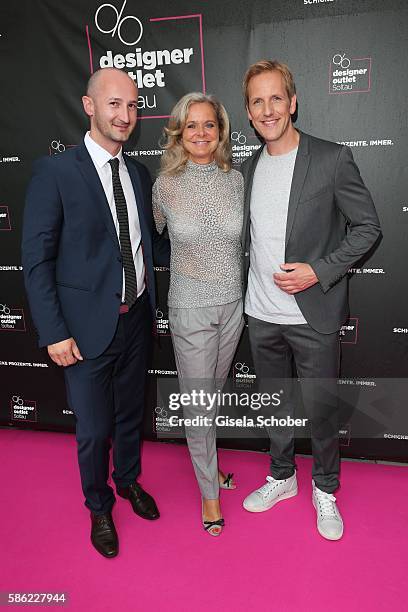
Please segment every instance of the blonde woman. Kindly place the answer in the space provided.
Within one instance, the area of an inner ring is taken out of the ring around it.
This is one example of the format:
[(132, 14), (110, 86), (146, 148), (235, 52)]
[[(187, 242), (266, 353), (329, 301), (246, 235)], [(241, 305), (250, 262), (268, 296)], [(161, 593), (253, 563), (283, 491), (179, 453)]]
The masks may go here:
[[(185, 393), (199, 388), (211, 393), (223, 387), (243, 328), (241, 274), (241, 253), (240, 238), (243, 210), (243, 179), (240, 173), (232, 169), (228, 117), (224, 107), (214, 96), (197, 93), (190, 93), (181, 98), (172, 111), (168, 126), (164, 128), (165, 141), (160, 173), (153, 187), (153, 208), (157, 229), (161, 233), (167, 224), (171, 245), (170, 285), (168, 298), (170, 327), (181, 389)], [(212, 535), (219, 536), (224, 525), (219, 499), (219, 488), (235, 488), (231, 474), (225, 475), (218, 471), (215, 420), (218, 406), (184, 407), (184, 417), (205, 415), (212, 424), (205, 427), (186, 427), (186, 438), (202, 497), (202, 517), (204, 529)]]

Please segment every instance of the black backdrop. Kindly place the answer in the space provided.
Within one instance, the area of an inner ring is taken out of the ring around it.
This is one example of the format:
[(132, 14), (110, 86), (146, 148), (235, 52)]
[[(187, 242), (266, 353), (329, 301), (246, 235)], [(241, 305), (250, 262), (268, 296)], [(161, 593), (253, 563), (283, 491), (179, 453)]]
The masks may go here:
[[(350, 271), (351, 316), (342, 329), (342, 376), (339, 387), (344, 395), (341, 435), (344, 456), (407, 458), (408, 420), (406, 413), (408, 314), (406, 273), (408, 212), (406, 163), (408, 148), (406, 113), (408, 8), (403, 0), (275, 0), (173, 1), (99, 0), (22, 0), (18, 3), (1, 2), (0, 40), (2, 85), (0, 123), (0, 425), (73, 431), (74, 419), (66, 404), (62, 372), (50, 362), (44, 349), (39, 351), (24, 292), (20, 253), (20, 240), (24, 194), (35, 157), (58, 154), (80, 142), (88, 126), (80, 102), (88, 75), (99, 66), (115, 65), (129, 72), (139, 83), (140, 120), (127, 152), (146, 164), (154, 175), (161, 157), (158, 142), (164, 122), (177, 98), (191, 90), (211, 91), (221, 98), (231, 116), (234, 162), (237, 166), (259, 145), (247, 121), (239, 85), (247, 65), (265, 56), (287, 62), (296, 76), (299, 105), (297, 126), (315, 136), (349, 144), (377, 206), (385, 236), (377, 251)], [(167, 323), (168, 270), (158, 270), (158, 301), (157, 320), (160, 338), (149, 375), (149, 393), (145, 424), (146, 437), (156, 438), (156, 377), (174, 377), (176, 373)], [(255, 380), (245, 332), (230, 375), (249, 389)], [(226, 440), (225, 445), (238, 448), (265, 448), (265, 440)], [(307, 442), (302, 440), (299, 450), (307, 450)]]

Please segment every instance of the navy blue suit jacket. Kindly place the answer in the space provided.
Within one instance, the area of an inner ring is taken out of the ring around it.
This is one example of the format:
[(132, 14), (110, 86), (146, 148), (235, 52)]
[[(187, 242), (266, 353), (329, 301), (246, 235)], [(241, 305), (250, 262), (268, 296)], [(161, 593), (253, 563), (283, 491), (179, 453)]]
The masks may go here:
[[(111, 212), (97, 172), (84, 143), (57, 156), (43, 158), (35, 162), (33, 176), (28, 189), (24, 216), (22, 254), (25, 283), (33, 319), (39, 335), (39, 346), (47, 346), (73, 336), (84, 358), (94, 358), (101, 354), (111, 342), (117, 326), (122, 290), (122, 264), (120, 248)], [(146, 282), (151, 308), (155, 311), (155, 285), (153, 265), (153, 245), (157, 256), (156, 264), (167, 267), (169, 261), (169, 242), (159, 237), (154, 227), (151, 206), (151, 181), (147, 169), (141, 164), (130, 159), (124, 156), (135, 194), (141, 230), (143, 254), (146, 272)]]

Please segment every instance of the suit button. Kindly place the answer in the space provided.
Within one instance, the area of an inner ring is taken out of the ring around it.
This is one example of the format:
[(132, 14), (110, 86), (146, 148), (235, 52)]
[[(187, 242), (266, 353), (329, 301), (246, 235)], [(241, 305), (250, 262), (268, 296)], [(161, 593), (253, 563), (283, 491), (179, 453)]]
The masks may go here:
[(116, 292), (115, 295), (117, 298), (121, 298), (121, 294), (118, 292)]
[(122, 257), (121, 256), (117, 256), (117, 258), (118, 262), (122, 263)]

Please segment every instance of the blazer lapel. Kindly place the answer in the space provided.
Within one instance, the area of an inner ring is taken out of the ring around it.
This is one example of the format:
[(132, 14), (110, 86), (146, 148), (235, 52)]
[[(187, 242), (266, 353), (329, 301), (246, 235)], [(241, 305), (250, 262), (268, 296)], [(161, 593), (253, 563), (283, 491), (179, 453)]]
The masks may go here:
[(78, 166), (84, 179), (89, 186), (92, 194), (100, 209), (102, 217), (109, 233), (116, 246), (120, 248), (118, 239), (111, 211), (103, 187), (96, 169), (84, 143), (77, 147), (77, 154)]
[(287, 245), (289, 241), (300, 197), (310, 162), (309, 145), (309, 140), (307, 135), (301, 132), (297, 156), (296, 158), (293, 175), (289, 200), (286, 231), (285, 245)]
[(245, 187), (244, 209), (243, 220), (243, 226), (241, 240), (242, 246), (245, 247), (247, 243), (246, 239), (249, 231), (250, 208), (250, 204), (253, 180), (256, 167), (260, 156), (265, 145), (262, 145), (256, 152), (252, 157), (247, 172), (244, 173)]

